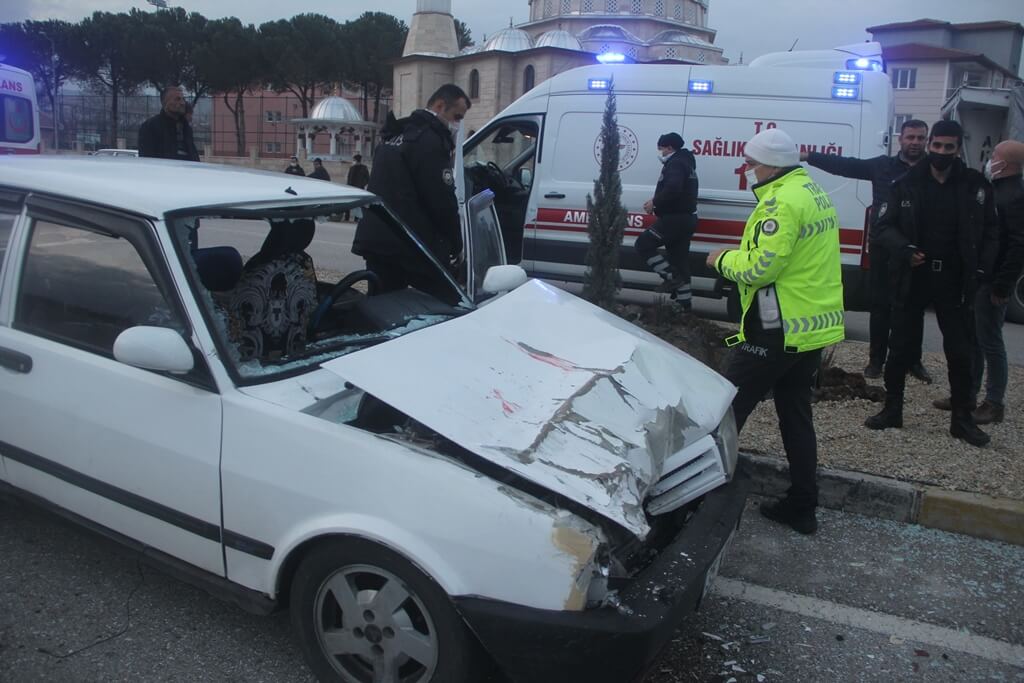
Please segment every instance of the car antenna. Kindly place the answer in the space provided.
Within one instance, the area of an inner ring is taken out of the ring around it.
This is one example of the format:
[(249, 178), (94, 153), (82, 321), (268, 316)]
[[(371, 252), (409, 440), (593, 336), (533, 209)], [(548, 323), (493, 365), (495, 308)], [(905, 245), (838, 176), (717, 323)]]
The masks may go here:
[(797, 38), (789, 49), (788, 51), (791, 52), (793, 51), (795, 47), (799, 40), (799, 38)]
[(286, 191), (284, 192), (297, 196), (297, 192), (293, 190), (291, 186), (290, 186), (284, 190)]

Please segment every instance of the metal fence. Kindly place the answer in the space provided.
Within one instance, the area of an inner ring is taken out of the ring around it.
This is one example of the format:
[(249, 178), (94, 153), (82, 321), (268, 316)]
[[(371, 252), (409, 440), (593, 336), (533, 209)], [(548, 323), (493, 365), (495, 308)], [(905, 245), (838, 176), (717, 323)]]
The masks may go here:
[[(54, 146), (53, 122), (55, 118), (58, 147), (64, 150), (93, 151), (97, 149), (122, 146), (129, 149), (137, 149), (139, 127), (146, 119), (160, 112), (161, 106), (158, 95), (136, 95), (119, 98), (116, 129), (113, 123), (110, 95), (66, 92), (59, 95), (57, 106), (60, 116), (54, 117), (46, 98), (41, 98), (44, 143), (49, 149)], [(254, 153), (259, 157), (287, 157), (296, 152), (296, 127), (289, 120), (303, 116), (299, 98), (289, 93), (280, 95), (270, 94), (251, 95), (244, 98), (245, 134), (242, 143), (243, 157)], [(202, 154), (207, 148), (215, 156), (239, 156), (235, 119), (220, 95), (201, 97), (195, 104), (192, 122), (195, 143)], [(338, 142), (338, 153), (349, 156), (357, 149), (372, 150), (374, 139), (359, 140), (360, 132), (353, 129), (341, 132)], [(383, 123), (391, 104), (390, 98), (382, 98), (376, 108), (373, 98), (368, 103), (366, 120)], [(327, 135), (315, 135), (318, 150), (327, 143)], [(352, 100), (362, 112), (364, 106), (357, 100)], [(229, 98), (233, 107), (235, 98)]]

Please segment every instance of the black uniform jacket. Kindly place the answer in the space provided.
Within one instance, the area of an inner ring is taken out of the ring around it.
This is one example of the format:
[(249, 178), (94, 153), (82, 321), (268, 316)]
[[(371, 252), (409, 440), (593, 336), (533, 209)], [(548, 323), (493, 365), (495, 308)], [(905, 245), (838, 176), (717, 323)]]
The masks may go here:
[[(978, 279), (993, 272), (998, 250), (998, 227), (993, 190), (982, 174), (965, 166), (958, 158), (945, 185), (948, 192), (956, 192), (958, 209), (956, 242), (965, 300), (970, 301), (977, 287)], [(923, 224), (921, 212), (925, 184), (931, 171), (930, 164), (925, 160), (911, 168), (907, 173), (893, 182), (887, 201), (880, 206), (877, 228), (879, 242), (892, 253), (889, 263), (893, 300), (904, 302), (909, 291), (911, 266), (910, 259), (929, 227)], [(931, 268), (930, 262), (926, 261), (920, 268)]]
[(138, 140), (139, 156), (145, 157), (199, 161), (199, 154), (194, 143), (192, 127), (184, 119), (179, 122), (183, 125), (184, 146), (187, 156), (178, 156), (177, 132), (176, 128), (178, 120), (162, 112), (144, 121), (139, 130)]
[(992, 281), (992, 291), (1000, 297), (1009, 297), (1024, 268), (1024, 177), (1017, 175), (994, 180), (993, 184), (1000, 227), (999, 240), (999, 251)]
[(655, 214), (659, 216), (678, 214), (691, 214), (697, 211), (698, 181), (695, 158), (689, 150), (679, 149), (665, 163), (656, 186), (653, 202)]
[[(400, 121), (390, 119), (382, 133), (383, 142), (375, 152), (368, 190), (378, 195), (418, 236), (443, 264), (462, 251), (461, 226), (452, 170), (453, 140), (447, 126), (427, 110), (417, 110), (409, 117)], [(395, 263), (408, 269), (422, 272), (429, 267), (426, 260), (413, 254), (404, 242), (372, 212), (366, 212), (356, 228), (352, 252), (363, 256), (392, 257)]]
[[(870, 181), (872, 185), (872, 219), (870, 237), (873, 240), (877, 239), (877, 220), (881, 204), (887, 201), (892, 182), (906, 173), (912, 166), (904, 161), (897, 155), (892, 156), (884, 155), (865, 159), (812, 152), (807, 155), (807, 163), (834, 175)], [(918, 163), (928, 163), (926, 158)]]

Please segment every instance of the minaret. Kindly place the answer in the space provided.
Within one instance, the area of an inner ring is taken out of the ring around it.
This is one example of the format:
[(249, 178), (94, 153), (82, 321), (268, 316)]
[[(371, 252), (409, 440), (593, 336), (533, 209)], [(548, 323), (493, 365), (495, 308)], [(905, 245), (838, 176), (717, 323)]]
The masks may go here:
[(404, 48), (403, 57), (415, 54), (424, 55), (455, 56), (459, 52), (454, 20), (451, 10), (451, 0), (417, 0), (417, 9), (412, 18), (411, 25)]

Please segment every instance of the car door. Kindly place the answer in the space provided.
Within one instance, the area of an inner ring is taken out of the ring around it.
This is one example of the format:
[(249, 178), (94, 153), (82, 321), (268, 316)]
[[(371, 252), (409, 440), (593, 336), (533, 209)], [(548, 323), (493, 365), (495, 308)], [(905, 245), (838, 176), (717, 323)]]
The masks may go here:
[(467, 280), (466, 287), (467, 294), (476, 304), (489, 296), (482, 292), (482, 286), (488, 269), (494, 266), (505, 265), (507, 261), (503, 242), (502, 231), (494, 204), (495, 195), (489, 190), (485, 190), (470, 199), (465, 205), (463, 231), (466, 259)]
[[(5, 262), (14, 226), (22, 211), (23, 194), (4, 191), (0, 190), (0, 319), (2, 319), (2, 308), (5, 272)], [(2, 369), (10, 366), (17, 367), (21, 360), (15, 355), (7, 354), (0, 347), (0, 379), (4, 373)], [(6, 464), (2, 449), (0, 449), (0, 482), (7, 481)]]
[(219, 475), (221, 403), (201, 354), (193, 353), (198, 365), (189, 375), (173, 376), (126, 365), (113, 359), (113, 343), (119, 333), (134, 325), (168, 326), (192, 341), (190, 327), (160, 251), (153, 226), (148, 221), (81, 204), (32, 196), (27, 201), (27, 216), (20, 222), (7, 259), (4, 304), (0, 311), (0, 353), (22, 362), (0, 366), (0, 447), (12, 485), (110, 530), (221, 576), (223, 572)]

